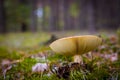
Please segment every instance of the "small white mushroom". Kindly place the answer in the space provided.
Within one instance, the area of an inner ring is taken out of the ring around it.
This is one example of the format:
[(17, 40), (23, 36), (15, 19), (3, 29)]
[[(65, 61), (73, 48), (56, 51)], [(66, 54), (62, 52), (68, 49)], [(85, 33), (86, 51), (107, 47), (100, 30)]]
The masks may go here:
[(48, 70), (48, 66), (47, 63), (39, 63), (35, 64), (32, 68), (32, 72), (43, 72), (47, 70)]

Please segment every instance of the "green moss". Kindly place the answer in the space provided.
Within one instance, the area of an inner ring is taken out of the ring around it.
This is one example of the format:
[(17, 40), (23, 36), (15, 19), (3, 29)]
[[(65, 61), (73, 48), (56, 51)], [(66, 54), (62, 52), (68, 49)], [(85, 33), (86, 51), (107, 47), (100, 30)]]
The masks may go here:
[[(55, 52), (51, 52), (50, 48), (47, 46), (39, 45), (39, 43), (41, 43), (49, 39), (50, 35), (46, 33), (38, 33), (34, 34), (30, 33), (19, 33), (15, 34), (11, 33), (12, 34), (7, 34), (4, 36), (0, 35), (0, 61), (4, 59), (16, 60), (20, 59), (26, 55), (26, 54), (29, 55), (41, 53), (46, 53), (48, 54), (47, 59), (50, 63), (50, 65), (57, 64), (65, 63), (66, 61), (66, 64), (72, 61), (72, 57), (67, 57), (62, 55), (56, 54), (53, 53)], [(78, 69), (70, 72), (70, 77), (69, 75), (70, 80), (119, 80), (120, 78), (120, 56), (118, 53), (119, 57), (118, 60), (114, 62), (104, 61), (104, 59), (100, 58), (94, 58), (91, 60), (85, 57), (83, 57), (83, 60), (84, 64)], [(60, 79), (55, 75), (57, 74), (52, 74), (48, 76), (48, 74), (46, 73), (42, 74), (38, 73), (32, 73), (32, 66), (36, 64), (37, 63), (36, 59), (31, 59), (33, 58), (26, 57), (22, 62), (14, 64), (12, 64), (12, 68), (6, 72), (6, 80), (63, 80), (65, 79)], [(102, 35), (106, 42), (102, 44), (108, 45), (107, 46), (103, 51), (99, 50), (96, 50), (101, 52), (105, 53), (104, 52), (108, 53), (110, 49), (110, 51), (119, 52), (119, 48), (114, 50), (115, 45), (111, 44), (110, 43), (109, 45), (110, 41), (107, 35), (103, 34)], [(104, 63), (103, 63), (99, 66), (98, 67), (97, 62), (106, 62)], [(3, 76), (1, 72), (0, 75), (0, 80), (3, 80)], [(22, 56), (21, 52), (25, 53)]]

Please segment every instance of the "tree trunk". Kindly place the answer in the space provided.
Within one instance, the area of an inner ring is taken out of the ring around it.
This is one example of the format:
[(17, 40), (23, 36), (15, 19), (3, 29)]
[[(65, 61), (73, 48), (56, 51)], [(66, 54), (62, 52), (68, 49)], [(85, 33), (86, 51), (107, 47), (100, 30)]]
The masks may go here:
[(50, 22), (49, 20), (48, 13), (46, 10), (46, 7), (50, 6), (50, 2), (49, 4), (50, 0), (41, 0), (42, 4), (43, 11), (42, 22), (42, 30), (49, 30), (49, 26)]
[(0, 33), (5, 33), (6, 31), (6, 15), (5, 11), (4, 2), (6, 0), (0, 0)]
[(50, 15), (50, 27), (51, 31), (58, 30), (59, 30), (58, 25), (59, 18), (58, 15), (59, 12), (58, 7), (58, 0), (54, 0), (50, 2), (50, 10), (51, 8)]
[(86, 14), (87, 16), (86, 9), (86, 0), (80, 0), (79, 7), (80, 8), (79, 15), (79, 22), (80, 30), (86, 29), (86, 25), (87, 27), (86, 22)]
[(94, 7), (95, 9), (94, 4), (94, 0), (90, 0), (88, 1), (87, 2), (87, 12), (88, 10), (87, 15), (87, 26), (90, 33), (94, 33), (95, 31), (95, 27), (96, 29), (95, 24), (95, 11)]
[(79, 18), (80, 14), (79, 16), (80, 12), (79, 8), (80, 0), (74, 0), (73, 4), (74, 2), (76, 5), (76, 13), (77, 13), (75, 17), (74, 18), (74, 24), (75, 30), (79, 30), (80, 29), (79, 24)]
[(64, 24), (65, 28), (63, 29), (68, 30), (70, 29), (74, 26), (70, 25), (72, 24), (72, 22), (69, 10), (70, 8), (71, 1), (70, 0), (68, 1), (69, 0), (64, 0)]
[[(120, 9), (118, 9), (118, 7), (120, 8), (119, 4), (120, 5), (119, 3), (120, 3), (120, 1), (118, 2), (118, 0), (113, 1), (113, 0), (109, 0), (109, 3), (107, 9), (109, 9), (109, 13), (106, 14), (109, 14), (109, 15), (107, 19), (109, 19), (108, 26), (107, 28), (111, 28), (113, 30), (117, 29), (117, 27), (119, 26), (119, 23), (120, 23), (120, 19), (117, 18), (120, 18), (120, 16), (119, 16), (120, 14), (116, 14), (119, 13), (118, 11), (120, 11)], [(117, 11), (117, 12), (116, 12)], [(118, 20), (117, 19), (118, 19)], [(119, 21), (119, 22), (118, 21)], [(118, 22), (118, 23), (117, 22)]]
[(31, 10), (31, 22), (30, 29), (32, 32), (36, 32), (37, 30), (37, 16), (35, 11), (37, 8), (37, 0), (31, 0), (31, 5), (32, 9)]
[(115, 12), (115, 16), (116, 20), (115, 21), (117, 25), (116, 24), (116, 29), (120, 28), (120, 0), (116, 0), (116, 4), (114, 5), (116, 5)]
[(64, 11), (65, 7), (64, 6), (64, 1), (66, 0), (58, 0), (59, 2), (59, 24), (60, 30), (63, 30), (64, 32), (65, 28), (64, 30), (65, 26), (64, 15)]
[(72, 14), (70, 10), (71, 10), (72, 3), (73, 5), (73, 0), (66, 1), (67, 3), (65, 4), (68, 4), (68, 12), (67, 17), (68, 15), (67, 19), (68, 23), (67, 30), (73, 30), (74, 28), (74, 16), (73, 18)]
[(100, 29), (109, 29), (107, 28), (112, 29), (117, 29), (119, 27), (120, 19), (120, 14), (119, 16), (120, 12), (120, 0), (114, 0), (116, 1), (110, 0), (99, 0), (101, 1), (98, 0), (96, 4), (97, 6), (97, 10), (96, 8), (97, 12), (97, 18), (96, 22), (97, 20), (96, 24), (97, 22), (97, 27)]

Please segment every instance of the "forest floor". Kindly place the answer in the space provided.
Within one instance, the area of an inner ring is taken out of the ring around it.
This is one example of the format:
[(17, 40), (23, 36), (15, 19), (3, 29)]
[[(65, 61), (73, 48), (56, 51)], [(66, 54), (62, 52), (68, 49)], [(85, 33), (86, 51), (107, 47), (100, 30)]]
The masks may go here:
[(71, 57), (66, 57), (62, 55), (57, 54), (50, 49), (48, 45), (52, 42), (48, 42), (53, 34), (57, 37), (55, 38), (60, 38), (70, 36), (72, 36), (89, 34), (91, 33), (86, 32), (72, 31), (69, 31), (65, 32), (47, 32), (29, 33), (30, 32), (22, 33), (12, 33), (1, 35), (0, 36), (0, 76), (0, 80), (4, 80), (2, 79), (9, 80), (120, 80), (120, 31), (118, 32), (100, 32), (95, 34), (95, 35), (99, 35), (104, 39), (104, 43), (99, 47), (95, 50), (88, 53), (84, 55), (82, 55), (83, 61), (83, 63), (79, 64), (73, 63)]

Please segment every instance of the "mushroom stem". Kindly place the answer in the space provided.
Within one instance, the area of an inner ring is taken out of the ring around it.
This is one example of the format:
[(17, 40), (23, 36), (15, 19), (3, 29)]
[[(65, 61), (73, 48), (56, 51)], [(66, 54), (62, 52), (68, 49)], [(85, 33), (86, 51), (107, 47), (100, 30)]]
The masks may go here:
[(81, 63), (82, 65), (83, 61), (83, 60), (81, 56), (79, 55), (74, 55), (73, 58), (74, 62), (77, 63)]

